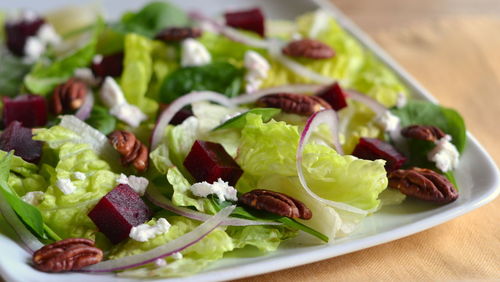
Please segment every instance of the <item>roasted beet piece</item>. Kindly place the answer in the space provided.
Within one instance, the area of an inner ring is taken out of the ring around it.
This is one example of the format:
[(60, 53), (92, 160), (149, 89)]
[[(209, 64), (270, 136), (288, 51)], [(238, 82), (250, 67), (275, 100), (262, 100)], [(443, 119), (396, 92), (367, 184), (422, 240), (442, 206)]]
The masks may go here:
[(26, 11), (24, 17), (18, 20), (12, 21), (8, 21), (5, 25), (5, 31), (7, 39), (7, 48), (14, 54), (20, 56), (24, 56), (24, 48), (28, 37), (36, 35), (41, 26), (46, 22), (41, 18), (32, 12)]
[(91, 66), (92, 71), (96, 77), (103, 78), (107, 76), (116, 77), (120, 76), (122, 74), (123, 68), (124, 53), (122, 52), (117, 53), (105, 56), (95, 56)]
[(36, 95), (24, 94), (26, 95), (21, 95), (14, 98), (4, 97), (2, 98), (4, 106), (3, 113), (3, 123), (6, 128), (11, 122), (16, 121), (21, 122), (23, 126), (32, 128), (44, 126), (47, 122), (47, 103), (44, 97)]
[(32, 130), (29, 128), (23, 127), (21, 123), (17, 121), (12, 121), (9, 125), (3, 132), (0, 137), (0, 149), (4, 151), (9, 151), (14, 150), (14, 155), (18, 156), (28, 162), (37, 163), (40, 159), (42, 152), (42, 142), (33, 140), (32, 137), (33, 137)]
[(347, 107), (346, 94), (337, 82), (335, 82), (335, 83), (319, 91), (316, 95), (317, 96), (323, 99), (330, 104), (332, 108), (336, 111), (340, 110), (343, 108)]
[(97, 204), (88, 214), (91, 219), (98, 228), (100, 232), (104, 233), (111, 242), (116, 244), (127, 238), (132, 227), (142, 224), (151, 218), (151, 212), (148, 207), (136, 192), (127, 184), (120, 184), (103, 197)]
[(385, 169), (389, 172), (400, 168), (406, 161), (406, 157), (401, 154), (390, 144), (375, 138), (360, 138), (359, 142), (356, 146), (352, 154), (353, 155), (359, 158), (369, 160), (383, 159), (386, 160)]
[(263, 37), (265, 36), (265, 24), (264, 26), (265, 21), (264, 16), (262, 12), (259, 8), (253, 8), (255, 9), (237, 11), (231, 12), (227, 12), (224, 14), (226, 23), (226, 25), (236, 28), (252, 31), (258, 34)]
[(220, 178), (225, 181), (227, 181), (230, 185), (234, 186), (242, 174), (243, 172), (239, 166), (229, 154), (225, 150), (221, 144), (197, 140), (193, 145), (189, 153), (184, 162), (184, 165), (197, 182), (205, 181), (209, 183), (212, 183), (216, 181)]

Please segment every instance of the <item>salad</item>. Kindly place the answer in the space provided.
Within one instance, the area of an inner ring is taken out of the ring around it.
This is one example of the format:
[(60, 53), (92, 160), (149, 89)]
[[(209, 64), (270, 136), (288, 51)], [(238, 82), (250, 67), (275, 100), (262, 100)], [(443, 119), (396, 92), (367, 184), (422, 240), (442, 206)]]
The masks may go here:
[(0, 93), (2, 97), (2, 131), (0, 138), (0, 212), (19, 237), (25, 250), (33, 255), (31, 265), (38, 270), (48, 272), (79, 271), (92, 273), (113, 272), (120, 276), (143, 278), (187, 276), (199, 272), (226, 255), (243, 256), (243, 249), (254, 248), (262, 255), (277, 250), (283, 241), (294, 238), (308, 244), (327, 244), (354, 232), (363, 220), (387, 205), (401, 205), (407, 197), (442, 205), (456, 200), (459, 194), (453, 175), (466, 142), (464, 121), (456, 111), (435, 104), (414, 99), (397, 76), (344, 30), (330, 15), (323, 11), (309, 12), (292, 21), (270, 19), (258, 8), (226, 12), (213, 18), (198, 11), (184, 11), (169, 2), (151, 2), (139, 10), (126, 12), (118, 21), (107, 22), (91, 7), (68, 8), (42, 15), (29, 11), (0, 14)]

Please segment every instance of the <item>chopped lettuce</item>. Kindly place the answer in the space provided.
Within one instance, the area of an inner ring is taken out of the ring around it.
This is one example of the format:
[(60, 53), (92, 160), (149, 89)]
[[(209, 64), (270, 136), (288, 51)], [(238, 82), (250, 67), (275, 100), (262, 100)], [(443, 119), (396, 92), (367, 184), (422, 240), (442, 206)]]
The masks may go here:
[[(45, 223), (63, 238), (80, 237), (95, 239), (97, 228), (87, 215), (99, 200), (115, 186), (117, 175), (111, 172), (109, 165), (98, 157), (90, 145), (67, 142), (67, 136), (78, 134), (60, 126), (55, 126), (48, 129), (38, 129), (34, 139), (46, 142), (50, 148), (57, 156), (57, 164), (53, 167), (45, 164), (45, 173), (49, 175), (49, 185), (46, 190), (44, 199), (38, 207), (42, 213)], [(73, 193), (64, 194), (58, 186), (56, 182), (61, 179), (69, 179), (76, 188)], [(84, 180), (77, 179), (72, 175), (76, 172), (81, 172), (87, 176)]]
[(15, 56), (6, 51), (7, 50), (0, 49), (0, 65), (3, 67), (0, 67), (0, 91), (1, 95), (14, 96), (20, 93), (23, 82), (24, 77), (30, 70), (31, 64), (24, 63), (22, 59)]

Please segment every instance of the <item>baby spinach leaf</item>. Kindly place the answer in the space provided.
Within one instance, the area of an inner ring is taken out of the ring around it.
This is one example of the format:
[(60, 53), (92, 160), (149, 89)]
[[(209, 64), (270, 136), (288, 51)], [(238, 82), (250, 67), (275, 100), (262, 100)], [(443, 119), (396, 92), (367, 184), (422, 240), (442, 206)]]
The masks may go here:
[(211, 130), (214, 131), (221, 129), (226, 129), (243, 128), (246, 123), (246, 116), (250, 113), (260, 115), (262, 118), (263, 122), (268, 122), (271, 118), (275, 116), (281, 112), (281, 110), (276, 108), (255, 108), (249, 110), (234, 117), (229, 119), (223, 123)]
[(42, 217), (40, 211), (35, 207), (29, 204), (24, 202), (15, 192), (11, 190), (7, 183), (10, 171), (12, 156), (11, 152), (4, 156), (0, 161), (0, 196), (4, 198), (16, 213), (26, 226), (30, 228), (38, 237), (43, 238), (45, 237), (44, 230), (44, 225)]
[(32, 65), (23, 63), (21, 58), (16, 57), (12, 55), (4, 50), (0, 50), (0, 93), (3, 95), (14, 96), (18, 94), (22, 85), (24, 76), (30, 71)]
[(85, 122), (87, 123), (101, 132), (105, 135), (107, 135), (115, 129), (116, 125), (116, 118), (111, 115), (107, 109), (101, 106), (95, 105), (92, 110), (89, 118)]
[(142, 9), (137, 12), (128, 12), (123, 15), (120, 22), (115, 27), (116, 29), (125, 33), (137, 33), (149, 37), (153, 37), (164, 28), (176, 26), (188, 26), (190, 22), (185, 12), (176, 6), (167, 2), (152, 2), (143, 7)]
[(166, 103), (170, 103), (179, 97), (190, 92), (195, 91), (208, 90), (218, 92), (224, 94), (229, 97), (233, 97), (239, 94), (242, 84), (243, 70), (238, 68), (231, 64), (226, 62), (216, 62), (202, 66), (184, 67), (175, 71), (166, 77), (160, 89), (160, 101)]

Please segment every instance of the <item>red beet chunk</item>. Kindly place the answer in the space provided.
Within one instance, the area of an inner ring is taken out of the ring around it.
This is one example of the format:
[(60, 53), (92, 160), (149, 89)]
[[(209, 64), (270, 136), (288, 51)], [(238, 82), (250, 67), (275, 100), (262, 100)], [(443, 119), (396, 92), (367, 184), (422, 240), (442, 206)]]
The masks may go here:
[(264, 16), (262, 12), (259, 8), (253, 8), (255, 9), (237, 11), (231, 12), (227, 12), (224, 14), (226, 22), (226, 25), (236, 28), (252, 31), (258, 34), (263, 37), (265, 36), (265, 24), (264, 26), (265, 21)]
[(47, 122), (47, 103), (44, 97), (36, 95), (25, 94), (16, 97), (12, 99), (8, 97), (4, 97), (2, 98), (4, 106), (3, 113), (3, 123), (6, 128), (11, 122), (16, 121), (21, 122), (23, 126), (32, 128), (44, 126)]
[(42, 152), (42, 142), (33, 140), (32, 137), (33, 137), (32, 130), (29, 128), (23, 127), (21, 123), (17, 121), (12, 121), (9, 125), (4, 131), (0, 137), (0, 149), (4, 151), (9, 151), (14, 150), (14, 155), (18, 156), (28, 162), (37, 163), (40, 159)]
[(401, 154), (390, 144), (375, 138), (360, 138), (359, 142), (356, 146), (352, 155), (362, 159), (371, 160), (382, 159), (386, 160), (385, 169), (389, 172), (400, 168), (406, 161), (406, 157)]
[(347, 103), (346, 99), (347, 95), (337, 82), (335, 82), (335, 83), (323, 89), (316, 94), (316, 96), (318, 96), (328, 102), (335, 111), (339, 111), (343, 108), (347, 107)]
[(105, 234), (112, 243), (116, 244), (128, 238), (131, 228), (144, 223), (151, 218), (151, 212), (148, 207), (135, 191), (128, 184), (120, 184), (103, 197), (97, 204), (88, 214), (88, 215), (101, 232)]
[(189, 153), (184, 162), (184, 165), (197, 182), (205, 181), (209, 183), (212, 183), (216, 181), (220, 178), (225, 181), (227, 181), (233, 187), (241, 176), (243, 172), (239, 166), (229, 154), (225, 150), (221, 144), (197, 140), (193, 145)]
[(124, 53), (122, 52), (111, 54), (112, 55), (103, 56), (101, 60), (94, 58), (92, 63), (91, 68), (95, 76), (98, 77), (103, 78), (107, 76), (116, 77), (120, 76), (123, 71), (123, 67)]
[[(24, 48), (28, 37), (36, 35), (39, 29), (45, 22), (44, 20), (36, 15), (32, 15), (34, 16), (29, 19), (24, 18), (19, 20), (13, 21), (8, 21), (5, 25), (5, 30), (7, 41), (7, 48), (14, 54), (20, 56), (24, 56)], [(27, 13), (32, 13), (30, 12), (24, 12)]]

